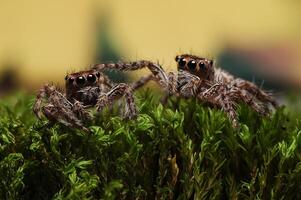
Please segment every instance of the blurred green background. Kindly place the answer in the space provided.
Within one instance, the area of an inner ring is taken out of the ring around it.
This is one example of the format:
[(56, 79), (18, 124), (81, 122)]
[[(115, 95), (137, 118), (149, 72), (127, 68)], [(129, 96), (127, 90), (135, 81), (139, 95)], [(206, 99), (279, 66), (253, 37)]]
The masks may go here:
[[(174, 55), (181, 53), (189, 53), (217, 59), (220, 66), (235, 74), (261, 84), (264, 79), (264, 86), (278, 90), (288, 90), (299, 91), (301, 87), (301, 1), (295, 0), (280, 1), (266, 0), (243, 1), (237, 0), (219, 1), (215, 0), (211, 1), (195, 0), (188, 1), (172, 0), (161, 1), (157, 0), (150, 1), (128, 0), (59, 0), (52, 1), (30, 0), (23, 1), (15, 0), (0, 0), (0, 93), (4, 94), (15, 89), (37, 90), (43, 83), (50, 82), (62, 84), (66, 73), (84, 69), (97, 62), (124, 60), (148, 59), (159, 62), (168, 70), (175, 70)], [(116, 76), (119, 81), (123, 81), (123, 77)]]

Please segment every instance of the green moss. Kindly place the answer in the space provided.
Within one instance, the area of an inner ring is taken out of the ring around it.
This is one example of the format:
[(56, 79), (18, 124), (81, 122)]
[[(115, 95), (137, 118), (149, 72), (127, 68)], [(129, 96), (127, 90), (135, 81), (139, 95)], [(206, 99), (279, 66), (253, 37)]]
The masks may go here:
[(75, 129), (70, 129), (59, 124), (51, 125), (46, 120), (38, 121), (32, 113), (31, 108), (34, 97), (26, 95), (17, 95), (0, 102), (0, 199), (155, 199), (171, 199), (301, 199), (300, 191), (301, 173), (301, 114), (282, 107), (276, 111), (270, 118), (262, 118), (245, 106), (241, 106), (238, 111), (241, 128), (236, 130), (232, 128), (224, 113), (218, 110), (209, 108), (194, 100), (183, 100), (171, 99), (164, 108), (159, 102), (159, 97), (149, 91), (139, 93), (136, 97), (140, 114), (137, 120), (129, 121), (122, 120), (118, 114), (119, 107), (116, 105), (113, 111), (106, 110), (97, 116), (90, 126), (93, 134), (87, 134)]

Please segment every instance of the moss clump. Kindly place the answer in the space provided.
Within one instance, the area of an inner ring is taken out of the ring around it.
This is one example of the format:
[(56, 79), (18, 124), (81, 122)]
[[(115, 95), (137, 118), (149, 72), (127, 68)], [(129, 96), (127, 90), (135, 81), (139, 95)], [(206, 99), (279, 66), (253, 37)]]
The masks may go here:
[(160, 104), (156, 95), (148, 91), (139, 93), (136, 97), (140, 114), (137, 120), (125, 121), (118, 117), (118, 105), (113, 111), (105, 110), (90, 125), (93, 134), (87, 134), (75, 129), (70, 129), (59, 124), (51, 125), (46, 121), (38, 121), (31, 111), (33, 96), (19, 95), (17, 102), (13, 102), (13, 98), (0, 101), (0, 199), (156, 199), (301, 199), (300, 191), (301, 187), (301, 131), (300, 114), (281, 107), (269, 118), (262, 118), (245, 106), (241, 106), (238, 111), (241, 124), (240, 130), (234, 130), (222, 111), (211, 109), (193, 100), (170, 100), (165, 108)]

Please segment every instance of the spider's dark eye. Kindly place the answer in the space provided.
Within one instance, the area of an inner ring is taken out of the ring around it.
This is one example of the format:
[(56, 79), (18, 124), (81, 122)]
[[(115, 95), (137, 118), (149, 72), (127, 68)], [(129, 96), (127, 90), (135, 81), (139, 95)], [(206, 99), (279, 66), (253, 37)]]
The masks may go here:
[(212, 67), (213, 64), (213, 60), (210, 60), (209, 63)]
[(100, 76), (100, 73), (98, 72), (97, 71), (96, 75), (99, 79)]
[(196, 62), (193, 60), (192, 60), (187, 63), (189, 64), (187, 64), (190, 70), (194, 70), (196, 67)]
[(205, 68), (205, 63), (201, 61), (199, 64), (200, 69), (204, 70)]
[(94, 83), (96, 80), (96, 76), (92, 74), (89, 74), (87, 77), (87, 81), (91, 83)]
[(85, 78), (82, 76), (80, 76), (76, 78), (76, 81), (77, 85), (83, 85), (85, 82)]
[(179, 56), (176, 56), (175, 59), (176, 62), (178, 62), (179, 58)]
[(68, 75), (65, 76), (65, 82), (68, 78)]
[(186, 64), (186, 59), (182, 58), (179, 58), (178, 61), (179, 66), (182, 70)]

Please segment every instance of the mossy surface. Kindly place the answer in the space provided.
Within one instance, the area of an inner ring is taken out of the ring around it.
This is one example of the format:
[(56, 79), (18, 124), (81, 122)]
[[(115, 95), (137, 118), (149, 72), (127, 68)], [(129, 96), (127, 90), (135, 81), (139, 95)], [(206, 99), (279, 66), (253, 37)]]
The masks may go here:
[(270, 118), (261, 117), (246, 106), (241, 105), (238, 110), (241, 127), (237, 129), (233, 129), (222, 111), (201, 104), (195, 100), (183, 100), (171, 99), (166, 106), (162, 106), (159, 101), (159, 96), (149, 91), (143, 91), (135, 95), (140, 113), (138, 120), (126, 121), (121, 119), (118, 114), (119, 106), (115, 105), (113, 110), (106, 110), (97, 115), (94, 111), (95, 120), (88, 125), (93, 132), (89, 134), (57, 124), (49, 124), (46, 119), (39, 121), (32, 113), (33, 96), (21, 94), (12, 96), (0, 101), (0, 199), (156, 199), (301, 199), (301, 113), (282, 107), (275, 111)]

